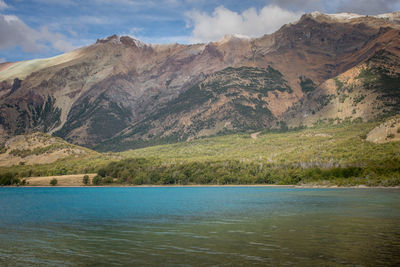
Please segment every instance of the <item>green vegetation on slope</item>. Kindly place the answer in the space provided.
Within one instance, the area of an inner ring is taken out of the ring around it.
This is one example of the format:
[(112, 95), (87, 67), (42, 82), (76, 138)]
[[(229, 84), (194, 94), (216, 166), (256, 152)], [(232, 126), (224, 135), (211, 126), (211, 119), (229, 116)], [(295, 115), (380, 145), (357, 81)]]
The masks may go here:
[(353, 185), (361, 183), (372, 186), (380, 185), (393, 186), (400, 184), (400, 161), (381, 162), (379, 165), (368, 165), (364, 167), (335, 167), (323, 169), (317, 167), (303, 168), (289, 165), (267, 164), (252, 162), (243, 162), (235, 160), (192, 162), (181, 162), (166, 164), (160, 160), (138, 158), (109, 163), (106, 167), (100, 169), (97, 176), (93, 179), (93, 183), (97, 185), (114, 183), (139, 185), (144, 184), (160, 184), (164, 185), (173, 184), (187, 185), (194, 184), (217, 184), (221, 185), (232, 184), (284, 184), (315, 183), (323, 182), (341, 185)]
[(400, 58), (389, 52), (381, 49), (380, 51), (376, 52), (372, 58), (368, 60), (367, 67), (363, 69), (357, 78), (361, 80), (365, 88), (372, 91), (379, 92), (381, 95), (376, 99), (381, 100), (385, 107), (382, 111), (381, 117), (387, 117), (400, 113), (400, 74), (398, 71), (400, 67)]
[(260, 92), (267, 96), (268, 91), (273, 91), (275, 90), (292, 92), (292, 90), (285, 79), (282, 73), (270, 66), (265, 69), (250, 67), (243, 67), (245, 66), (237, 68), (229, 67), (221, 71), (212, 74), (211, 77), (216, 77), (216, 79), (211, 79), (207, 80), (201, 84), (201, 87), (211, 88), (212, 92), (226, 92), (230, 89), (239, 86), (245, 90), (251, 92)]
[(400, 185), (400, 143), (396, 142), (381, 144), (375, 144), (364, 140), (365, 135), (374, 127), (375, 123), (347, 123), (339, 125), (320, 125), (313, 128), (281, 133), (263, 133), (256, 139), (249, 138), (249, 134), (241, 134), (202, 139), (187, 142), (128, 151), (121, 153), (124, 158), (136, 158), (136, 160), (110, 164), (104, 169), (100, 176), (108, 177), (107, 181), (138, 184), (145, 183), (155, 183), (159, 184), (180, 183), (184, 184), (199, 183), (226, 184), (245, 184), (262, 183), (285, 184), (310, 183), (323, 183), (345, 185), (365, 184), (370, 185)]
[(173, 144), (149, 147), (120, 153), (123, 158), (158, 158), (166, 162), (189, 161), (230, 160), (237, 160), (247, 162), (260, 162), (296, 165), (304, 167), (328, 167), (354, 165), (363, 165), (366, 161), (371, 162), (399, 157), (400, 143), (375, 144), (361, 139), (378, 124), (376, 123), (343, 123), (338, 125), (323, 124), (314, 127), (295, 131), (277, 132), (263, 132), (255, 139), (250, 138), (249, 134), (235, 134), (195, 140)]
[(98, 172), (98, 176), (91, 183), (96, 184), (109, 184), (113, 183), (126, 184), (254, 184), (262, 183), (271, 184), (302, 184), (307, 183), (323, 184), (389, 186), (400, 185), (400, 142), (377, 144), (366, 141), (365, 136), (378, 123), (345, 123), (338, 125), (319, 125), (312, 128), (280, 132), (262, 132), (256, 139), (250, 138), (249, 134), (236, 134), (207, 138), (167, 145), (155, 146), (113, 154), (103, 154), (85, 159), (79, 158), (71, 158), (58, 161), (53, 164), (29, 166), (16, 166), (0, 169), (0, 174), (11, 173), (15, 177), (39, 176)]
[(306, 93), (313, 91), (316, 89), (316, 85), (315, 84), (310, 78), (302, 76), (299, 77), (300, 81), (300, 85), (302, 89), (303, 92)]
[[(33, 93), (30, 100), (26, 103), (26, 107), (22, 108), (19, 106), (19, 102), (4, 103), (0, 107), (1, 110), (0, 115), (0, 125), (8, 127), (7, 120), (11, 118), (9, 111), (16, 111), (17, 119), (14, 119), (16, 123), (16, 128), (10, 130), (16, 135), (25, 133), (28, 128), (42, 131), (47, 132), (56, 127), (60, 124), (61, 109), (55, 106), (56, 100), (53, 96), (48, 95), (46, 99)], [(39, 100), (35, 99), (38, 98)]]
[(28, 165), (17, 165), (5, 167), (0, 167), (0, 185), (12, 185), (14, 184), (19, 185), (23, 182), (23, 178), (29, 177), (48, 176), (67, 175), (71, 174), (92, 173), (97, 172), (102, 167), (106, 166), (109, 162), (122, 159), (116, 155), (106, 154), (100, 154), (98, 155), (75, 156), (71, 156), (58, 160), (55, 163)]
[(89, 126), (88, 132), (96, 142), (109, 138), (126, 127), (128, 126), (127, 122), (131, 115), (131, 112), (120, 104), (110, 101), (104, 92), (91, 103), (89, 97), (82, 99), (76, 107), (74, 107), (68, 116), (68, 120), (61, 129), (54, 133), (55, 135), (64, 138), (66, 138), (70, 132), (84, 125), (89, 121), (88, 128)]

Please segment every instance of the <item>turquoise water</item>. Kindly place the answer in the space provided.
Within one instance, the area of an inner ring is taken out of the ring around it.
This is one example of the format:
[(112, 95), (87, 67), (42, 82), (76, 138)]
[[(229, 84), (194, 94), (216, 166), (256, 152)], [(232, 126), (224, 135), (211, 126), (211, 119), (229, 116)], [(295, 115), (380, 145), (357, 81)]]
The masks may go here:
[(310, 189), (255, 187), (185, 187), (181, 188), (0, 188), (0, 265), (75, 266), (119, 265), (204, 266), (292, 265), (309, 266), (400, 266), (400, 189)]

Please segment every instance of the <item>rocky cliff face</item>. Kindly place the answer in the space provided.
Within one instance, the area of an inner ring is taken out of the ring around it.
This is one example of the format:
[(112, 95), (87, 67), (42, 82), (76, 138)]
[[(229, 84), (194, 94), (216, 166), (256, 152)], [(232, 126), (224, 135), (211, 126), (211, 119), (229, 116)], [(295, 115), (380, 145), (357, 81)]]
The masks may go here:
[[(398, 100), (391, 92), (398, 90), (399, 57), (400, 53), (398, 12), (374, 17), (353, 16), (348, 14), (330, 15), (315, 13), (304, 15), (298, 22), (284, 26), (276, 33), (253, 39), (246, 39), (235, 36), (228, 36), (217, 42), (192, 45), (149, 45), (128, 37), (111, 36), (92, 45), (55, 58), (0, 64), (0, 133), (10, 136), (37, 130), (54, 134), (76, 144), (103, 149), (123, 149), (162, 142), (182, 140), (232, 131), (241, 131), (277, 127), (283, 122), (290, 125), (310, 124), (322, 119), (329, 119), (336, 116), (343, 118), (338, 109), (347, 110), (341, 114), (348, 114), (350, 100), (341, 101), (341, 95), (349, 95), (358, 90), (351, 99), (366, 95), (358, 105), (351, 119), (372, 119), (383, 115), (396, 113)], [(368, 112), (374, 102), (375, 112)]]

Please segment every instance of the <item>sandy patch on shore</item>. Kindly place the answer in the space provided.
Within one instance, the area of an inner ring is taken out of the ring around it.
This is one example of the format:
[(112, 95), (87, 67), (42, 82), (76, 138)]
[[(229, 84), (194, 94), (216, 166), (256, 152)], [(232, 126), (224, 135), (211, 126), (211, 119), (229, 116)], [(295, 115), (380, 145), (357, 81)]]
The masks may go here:
[[(50, 181), (54, 178), (56, 178), (58, 182), (56, 186), (84, 186), (83, 181), (82, 183), (83, 176), (86, 174), (78, 174), (74, 175), (69, 175), (55, 176), (37, 177), (33, 177), (25, 178), (28, 183), (29, 183), (28, 186), (50, 186)], [(91, 180), (96, 174), (87, 174)]]

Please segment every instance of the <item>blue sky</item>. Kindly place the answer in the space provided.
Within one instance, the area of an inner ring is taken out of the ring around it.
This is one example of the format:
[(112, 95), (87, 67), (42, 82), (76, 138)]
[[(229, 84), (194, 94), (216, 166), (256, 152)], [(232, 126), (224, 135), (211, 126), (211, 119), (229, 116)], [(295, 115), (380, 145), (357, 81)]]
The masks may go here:
[(54, 56), (94, 42), (98, 39), (115, 34), (133, 36), (147, 43), (190, 43), (214, 41), (222, 37), (226, 34), (238, 33), (254, 37), (273, 32), (284, 24), (298, 19), (304, 12), (318, 11), (328, 13), (336, 13), (345, 11), (372, 15), (400, 10), (400, 0), (242, 0), (224, 0), (220, 1), (204, 0), (97, 0), (0, 0), (0, 62), (21, 60)]

